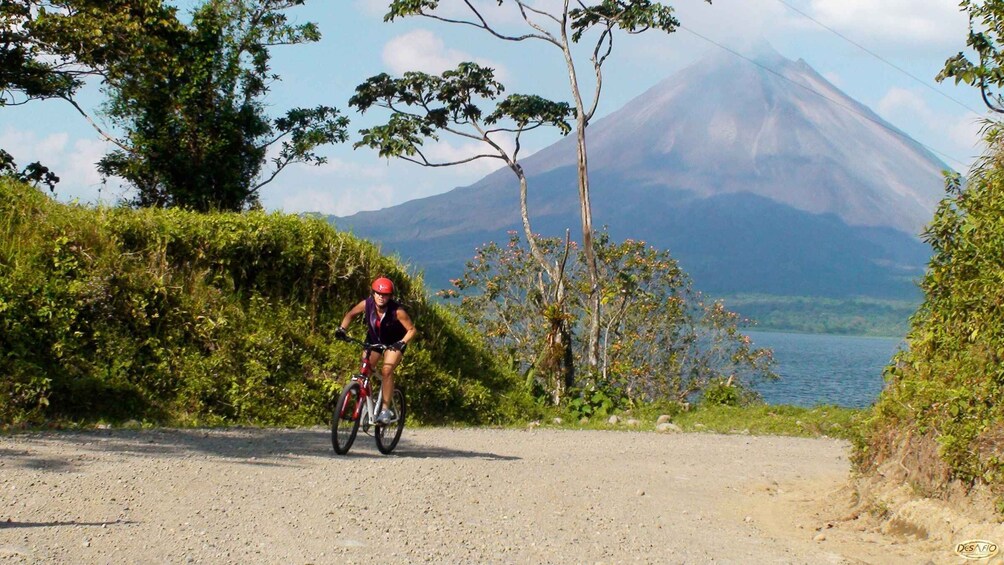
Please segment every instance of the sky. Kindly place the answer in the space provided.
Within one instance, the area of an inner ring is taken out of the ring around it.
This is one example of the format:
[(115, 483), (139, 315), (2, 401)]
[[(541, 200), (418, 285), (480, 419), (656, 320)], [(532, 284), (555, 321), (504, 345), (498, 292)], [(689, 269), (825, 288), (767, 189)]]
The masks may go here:
[[(597, 119), (614, 111), (675, 72), (723, 50), (738, 57), (764, 40), (789, 60), (803, 59), (839, 88), (921, 143), (954, 170), (965, 173), (981, 152), (980, 126), (987, 113), (976, 88), (933, 80), (947, 58), (964, 49), (969, 22), (954, 0), (715, 0), (712, 5), (700, 0), (669, 1), (683, 27), (674, 34), (652, 31), (633, 36), (618, 35), (605, 66)], [(462, 166), (429, 168), (398, 160), (381, 159), (369, 148), (352, 149), (359, 129), (376, 124), (382, 116), (373, 111), (360, 115), (347, 105), (357, 85), (382, 71), (396, 76), (411, 69), (437, 74), (465, 60), (493, 67), (509, 93), (533, 93), (557, 100), (569, 100), (567, 72), (560, 51), (544, 42), (505, 42), (479, 30), (418, 17), (383, 22), (387, 0), (307, 0), (306, 5), (286, 11), (293, 22), (317, 22), (323, 37), (318, 43), (273, 48), (272, 64), (281, 81), (273, 84), (266, 104), (274, 117), (293, 107), (334, 106), (351, 118), (349, 142), (320, 150), (329, 161), (321, 166), (298, 165), (289, 168), (262, 189), (261, 199), (265, 209), (292, 213), (313, 212), (343, 216), (364, 210), (376, 210), (472, 184), (498, 167), (498, 160), (478, 161)], [(0, 144), (22, 164), (40, 159), (61, 178), (55, 196), (64, 201), (114, 203), (130, 193), (116, 178), (103, 180), (94, 165), (111, 147), (64, 101), (47, 101), (0, 109)], [(451, 161), (474, 154), (481, 147), (446, 137), (440, 143), (426, 146), (431, 157)], [(496, 0), (474, 0), (505, 29), (524, 32), (509, 1), (498, 7)], [(523, 157), (560, 139), (558, 131), (547, 131), (524, 140)], [(96, 83), (80, 94), (81, 105), (98, 117), (103, 94)], [(464, 4), (459, 0), (442, 0), (442, 9), (459, 16)], [(580, 75), (590, 76), (587, 58), (581, 52)], [(185, 13), (196, 0), (178, 0), (174, 2)], [(558, 0), (536, 0), (540, 7), (554, 6)]]

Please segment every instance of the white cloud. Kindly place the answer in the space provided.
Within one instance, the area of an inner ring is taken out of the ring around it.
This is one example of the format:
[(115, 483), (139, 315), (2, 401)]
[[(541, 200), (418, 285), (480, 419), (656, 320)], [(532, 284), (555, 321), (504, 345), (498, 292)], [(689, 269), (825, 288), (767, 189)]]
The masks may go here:
[(359, 11), (369, 16), (382, 19), (384, 15), (388, 12), (388, 2), (385, 0), (356, 0), (355, 3)]
[(930, 120), (931, 111), (926, 104), (921, 96), (917, 92), (907, 89), (898, 87), (894, 87), (889, 89), (877, 104), (877, 110), (884, 115), (891, 115), (899, 113), (909, 113), (921, 115)]
[(843, 33), (852, 39), (870, 46), (887, 45), (944, 51), (962, 47), (968, 27), (968, 17), (959, 10), (957, 2), (941, 0), (812, 0), (807, 12), (822, 23)]
[(330, 176), (355, 178), (360, 179), (379, 179), (385, 177), (386, 173), (379, 168), (363, 162), (329, 157), (326, 163), (317, 166), (309, 165), (303, 165), (299, 167), (304, 170), (307, 175), (314, 177), (326, 177)]
[(401, 74), (407, 71), (419, 71), (431, 74), (439, 74), (446, 70), (456, 67), (461, 62), (472, 61), (495, 70), (496, 79), (504, 82), (508, 75), (503, 65), (456, 49), (448, 48), (442, 38), (431, 31), (419, 29), (398, 36), (390, 40), (385, 46), (382, 53), (383, 61), (394, 74)]
[[(675, 5), (676, 15), (685, 30), (677, 32), (680, 36), (691, 35), (686, 31), (689, 29), (713, 40), (727, 39), (730, 46), (744, 46), (764, 39), (769, 40), (783, 29), (795, 24), (792, 19), (793, 13), (785, 8), (781, 3), (773, 0), (717, 0), (711, 5), (701, 2), (682, 3)], [(653, 36), (662, 35), (657, 32)]]
[[(315, 212), (343, 216), (366, 210), (377, 210), (400, 204), (406, 201), (438, 194), (455, 187), (472, 183), (490, 171), (482, 164), (435, 168), (426, 167), (396, 159), (382, 159), (375, 156), (353, 153), (357, 160), (332, 159), (326, 164), (318, 167), (298, 165), (287, 170), (273, 183), (263, 188), (262, 201), (267, 209), (283, 210), (290, 213)], [(474, 148), (445, 144), (427, 147), (428, 152), (438, 158), (446, 159), (469, 156)]]
[(80, 182), (90, 185), (94, 185), (101, 182), (101, 175), (97, 170), (96, 163), (108, 152), (108, 143), (94, 140), (76, 140), (73, 145), (73, 149), (67, 156), (66, 161), (69, 173)]
[(375, 210), (387, 207), (384, 203), (393, 197), (395, 190), (390, 184), (369, 184), (325, 188), (313, 187), (287, 193), (275, 199), (267, 208), (281, 210), (289, 213), (314, 212), (339, 216), (346, 216), (362, 210)]
[(842, 76), (836, 73), (828, 71), (823, 73), (822, 76), (829, 82), (838, 88), (843, 88), (843, 80)]
[(54, 193), (58, 199), (64, 201), (78, 200), (86, 203), (113, 202), (121, 196), (120, 192), (110, 193), (107, 187), (102, 185), (101, 177), (97, 170), (96, 163), (107, 151), (106, 143), (91, 139), (72, 138), (69, 133), (61, 132), (40, 136), (35, 133), (6, 127), (0, 134), (0, 145), (13, 155), (18, 164), (22, 167), (31, 162), (39, 161), (60, 178)]
[(894, 87), (889, 89), (876, 105), (876, 111), (892, 124), (903, 124), (915, 138), (933, 140), (924, 143), (950, 166), (963, 173), (982, 151), (983, 146), (979, 132), (981, 125), (979, 118), (969, 112), (959, 113), (936, 109), (925, 99), (926, 91)]
[[(986, 147), (981, 135), (982, 122), (976, 118), (970, 117), (961, 117), (951, 122), (944, 131), (947, 133), (947, 139), (957, 147), (958, 156), (968, 165), (975, 161), (985, 151)], [(963, 173), (968, 172), (963, 169)]]

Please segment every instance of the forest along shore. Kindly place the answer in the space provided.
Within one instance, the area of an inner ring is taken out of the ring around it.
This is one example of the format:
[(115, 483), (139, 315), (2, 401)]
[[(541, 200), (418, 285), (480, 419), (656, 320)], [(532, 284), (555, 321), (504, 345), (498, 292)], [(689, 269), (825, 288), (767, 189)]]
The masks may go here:
[(850, 502), (848, 444), (842, 440), (703, 434), (664, 434), (656, 432), (409, 428), (392, 456), (379, 455), (371, 438), (362, 434), (347, 457), (332, 454), (328, 429), (128, 430), (25, 434), (0, 437), (0, 558), (13, 563), (197, 562), (288, 563), (359, 562), (377, 557), (407, 562), (576, 562), (915, 563), (952, 558), (950, 546), (884, 534), (846, 515)]

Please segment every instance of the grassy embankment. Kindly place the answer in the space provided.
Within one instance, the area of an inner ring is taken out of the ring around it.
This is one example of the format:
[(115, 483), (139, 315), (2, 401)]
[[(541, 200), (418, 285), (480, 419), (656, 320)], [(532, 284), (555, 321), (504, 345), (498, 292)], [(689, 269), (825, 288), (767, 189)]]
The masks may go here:
[(445, 308), (429, 301), (421, 280), (410, 277), (396, 260), (382, 256), (375, 246), (334, 230), (322, 220), (262, 212), (198, 214), (177, 210), (95, 208), (57, 203), (36, 189), (0, 177), (0, 426), (11, 428), (129, 421), (161, 425), (311, 425), (327, 422), (327, 405), (357, 365), (358, 350), (333, 338), (333, 332), (347, 308), (366, 295), (372, 278), (386, 274), (398, 282), (400, 296), (423, 332), (400, 370), (414, 422), (500, 423), (514, 421), (533, 406), (517, 375), (489, 357), (478, 336), (464, 327)]

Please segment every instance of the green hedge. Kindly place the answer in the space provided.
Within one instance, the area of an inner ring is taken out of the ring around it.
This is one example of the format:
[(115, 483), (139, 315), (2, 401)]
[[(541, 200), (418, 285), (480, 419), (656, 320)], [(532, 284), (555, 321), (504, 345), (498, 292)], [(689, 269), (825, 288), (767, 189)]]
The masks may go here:
[(390, 275), (421, 333), (399, 370), (399, 381), (407, 390), (412, 415), (420, 422), (504, 422), (522, 417), (531, 403), (517, 376), (488, 356), (482, 342), (445, 310), (428, 299), (421, 280), (409, 276), (396, 260), (382, 256), (375, 246), (335, 230), (323, 220), (263, 212), (200, 214), (173, 209), (96, 208), (58, 203), (34, 188), (0, 177), (0, 421), (5, 425), (36, 425), (50, 421), (121, 421), (130, 419), (174, 425), (298, 425), (324, 423), (330, 400), (356, 367), (359, 353), (353, 346), (333, 340), (333, 332), (345, 311), (368, 293), (369, 283), (376, 275)]

